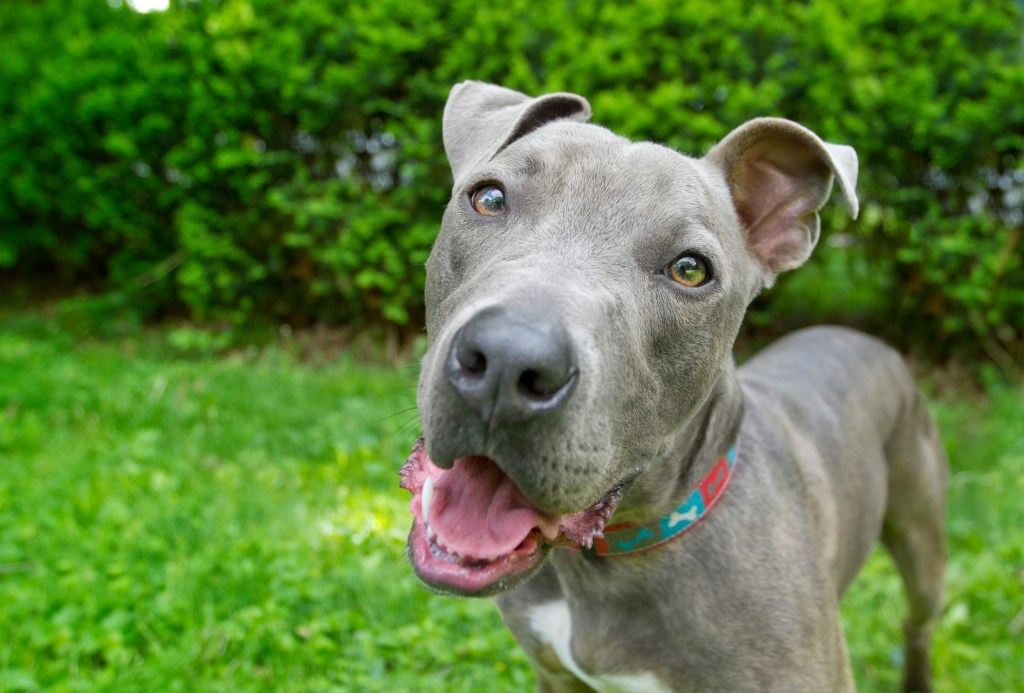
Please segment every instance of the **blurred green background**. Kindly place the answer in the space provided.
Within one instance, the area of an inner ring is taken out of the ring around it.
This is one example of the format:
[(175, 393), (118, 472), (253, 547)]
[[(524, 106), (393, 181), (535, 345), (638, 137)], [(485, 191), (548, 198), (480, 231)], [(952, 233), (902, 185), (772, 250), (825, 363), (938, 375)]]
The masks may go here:
[(860, 155), (862, 215), (855, 223), (834, 208), (824, 222), (826, 252), (755, 305), (752, 326), (790, 325), (824, 319), (865, 325), (899, 345), (971, 359), (982, 355), (1007, 371), (1020, 370), (1024, 335), (1024, 273), (1021, 258), (1024, 199), (1024, 68), (1021, 7), (1013, 2), (926, 0), (551, 2), (447, 0), (422, 4), (393, 0), (176, 0), (169, 11), (139, 14), (118, 0), (38, 0), (0, 5), (3, 50), (0, 54), (0, 266), (28, 279), (98, 290), (138, 320), (178, 315), (236, 326), (261, 321), (370, 327), (406, 345), (421, 330), (423, 264), (448, 196), (450, 178), (441, 144), (440, 115), (450, 85), (467, 77), (495, 82), (533, 94), (568, 89), (592, 100), (595, 121), (631, 137), (658, 140), (697, 156), (745, 119), (765, 114), (794, 118), (830, 140), (854, 145)]
[[(451, 188), (439, 121), (450, 85), (468, 78), (492, 81), (533, 94), (565, 89), (588, 97), (597, 124), (699, 156), (733, 127), (760, 114), (788, 117), (859, 151), (861, 216), (854, 222), (835, 202), (823, 212), (823, 238), (812, 260), (754, 302), (740, 345), (741, 355), (785, 330), (822, 320), (853, 325), (882, 336), (908, 352), (932, 401), (952, 460), (948, 607), (935, 641), (938, 691), (1017, 691), (1024, 676), (1024, 389), (1024, 20), (1019, 2), (928, 0), (691, 0), (506, 2), (361, 0), (172, 0), (166, 12), (139, 13), (128, 0), (12, 0), (0, 3), (0, 691), (514, 691), (532, 687), (530, 668), (488, 603), (431, 596), (415, 581), (402, 553), (410, 518), (395, 474), (417, 433), (414, 356), (423, 348), (423, 267)], [(895, 691), (901, 657), (902, 593), (890, 560), (877, 553), (844, 603), (844, 625), (861, 691)]]

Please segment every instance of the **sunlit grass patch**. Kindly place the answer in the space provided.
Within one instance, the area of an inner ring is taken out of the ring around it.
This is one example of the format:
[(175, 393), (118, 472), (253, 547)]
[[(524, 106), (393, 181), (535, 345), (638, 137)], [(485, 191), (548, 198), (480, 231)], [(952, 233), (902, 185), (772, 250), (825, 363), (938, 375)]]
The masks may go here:
[(504, 668), (510, 691), (522, 687), (530, 674), (490, 604), (434, 598), (415, 580), (404, 557), (408, 497), (397, 488), (397, 470), (416, 436), (413, 371), (338, 363), (302, 366), (282, 351), (250, 349), (222, 356), (184, 356), (151, 334), (100, 342), (71, 336), (38, 319), (16, 318), (0, 331), (0, 605), (0, 690), (449, 690), (452, 685), (480, 688)]

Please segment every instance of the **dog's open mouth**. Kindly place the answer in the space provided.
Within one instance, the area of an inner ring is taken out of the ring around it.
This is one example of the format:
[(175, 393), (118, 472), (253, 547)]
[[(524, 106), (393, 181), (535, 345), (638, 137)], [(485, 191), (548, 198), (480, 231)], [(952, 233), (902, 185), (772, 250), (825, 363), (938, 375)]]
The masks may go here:
[(414, 517), (408, 544), (409, 556), (418, 575), (427, 583), (441, 590), (465, 594), (490, 594), (509, 587), (540, 564), (552, 546), (562, 544), (590, 548), (595, 537), (601, 537), (604, 527), (622, 496), (622, 486), (615, 487), (592, 506), (579, 512), (562, 515), (546, 514), (533, 504), (493, 460), (483, 456), (459, 457), (448, 471), (437, 467), (427, 456), (421, 435), (401, 471), (401, 486), (414, 494), (410, 508)]

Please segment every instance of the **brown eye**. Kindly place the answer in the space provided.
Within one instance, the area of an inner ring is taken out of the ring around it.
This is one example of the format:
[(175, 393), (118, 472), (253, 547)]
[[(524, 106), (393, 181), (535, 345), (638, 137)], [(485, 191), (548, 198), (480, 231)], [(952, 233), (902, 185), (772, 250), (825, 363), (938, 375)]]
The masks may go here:
[(673, 262), (669, 268), (669, 273), (672, 279), (683, 286), (696, 287), (705, 283), (709, 277), (709, 273), (706, 261), (701, 257), (693, 255), (684, 255)]
[(507, 213), (507, 209), (505, 205), (505, 193), (500, 187), (490, 184), (481, 187), (474, 191), (471, 198), (473, 208), (480, 214), (484, 216), (500, 216)]

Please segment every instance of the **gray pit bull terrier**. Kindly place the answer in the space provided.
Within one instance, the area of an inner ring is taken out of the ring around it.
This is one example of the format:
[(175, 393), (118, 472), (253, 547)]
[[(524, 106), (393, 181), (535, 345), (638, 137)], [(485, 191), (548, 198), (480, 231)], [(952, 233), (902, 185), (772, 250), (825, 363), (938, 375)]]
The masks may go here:
[(853, 691), (854, 683), (836, 606), (879, 537), (892, 553), (905, 582), (910, 608), (906, 623), (905, 690), (929, 691), (928, 641), (940, 610), (945, 551), (943, 526), (946, 460), (925, 403), (898, 354), (873, 338), (842, 328), (816, 328), (794, 333), (736, 369), (731, 350), (747, 305), (780, 272), (804, 263), (819, 237), (818, 209), (827, 201), (834, 177), (853, 216), (857, 214), (857, 154), (785, 119), (761, 118), (743, 124), (698, 160), (656, 144), (631, 142), (587, 121), (590, 105), (580, 96), (561, 92), (534, 98), (497, 86), (468, 81), (453, 88), (444, 112), (443, 135), (454, 178), (453, 194), (427, 267), (426, 306), (430, 347), (423, 360), (417, 400), (424, 434), (402, 471), (402, 485), (413, 493), (409, 557), (419, 577), (437, 591), (495, 598), (507, 624), (536, 667), (540, 691)]

